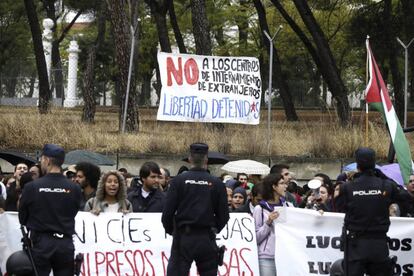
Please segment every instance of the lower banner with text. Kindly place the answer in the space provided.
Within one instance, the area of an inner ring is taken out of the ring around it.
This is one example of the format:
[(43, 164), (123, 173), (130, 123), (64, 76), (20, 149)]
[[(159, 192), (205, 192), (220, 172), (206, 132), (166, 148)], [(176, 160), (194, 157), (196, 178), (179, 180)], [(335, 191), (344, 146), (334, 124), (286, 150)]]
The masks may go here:
[[(114, 213), (104, 213), (98, 216), (83, 212), (79, 212), (76, 218), (76, 234), (74, 238), (76, 251), (84, 253), (84, 261), (81, 275), (165, 275), (172, 238), (164, 233), (160, 220), (161, 213), (136, 213), (125, 215)], [(342, 258), (343, 254), (340, 250), (340, 237), (343, 220), (343, 214), (333, 213), (325, 213), (321, 216), (317, 211), (294, 208), (282, 208), (280, 217), (275, 225), (276, 242), (275, 257), (278, 276), (305, 275), (329, 275), (330, 267), (335, 260)], [(224, 260), (224, 265), (219, 268), (219, 275), (259, 275), (257, 256), (257, 249), (253, 218), (247, 214), (231, 213), (230, 220), (222, 232), (217, 235), (217, 243), (226, 245), (227, 249)], [(388, 233), (390, 254), (398, 257), (395, 275), (413, 275), (414, 267), (413, 243), (414, 235), (414, 218), (391, 218), (391, 225)], [(0, 215), (0, 262), (3, 273), (5, 270), (5, 263), (8, 256), (13, 252), (21, 249), (21, 237), (18, 220), (17, 213), (8, 212)], [(190, 275), (197, 275), (194, 265)]]
[[(340, 239), (344, 216), (344, 214), (334, 213), (325, 213), (322, 215), (317, 211), (295, 208), (281, 208), (280, 211), (284, 212), (282, 220), (275, 224), (276, 244), (276, 253), (275, 257), (277, 272), (277, 276), (329, 275), (330, 267), (334, 261), (343, 257), (343, 252), (340, 251)], [(414, 218), (392, 218), (391, 219), (391, 225), (388, 234), (390, 238), (389, 244), (390, 254), (398, 257), (397, 266), (395, 270), (395, 275), (413, 275), (414, 267), (414, 254), (413, 250), (414, 226)]]
[[(81, 275), (165, 275), (169, 257), (172, 237), (166, 234), (162, 226), (160, 213), (134, 213), (126, 215), (119, 213), (103, 213), (97, 216), (87, 212), (79, 212), (76, 218), (76, 234), (74, 238), (76, 253), (84, 253), (84, 260), (81, 270)], [(232, 214), (226, 227), (217, 235), (217, 244), (226, 246), (227, 250), (224, 259), (224, 265), (219, 267), (219, 275), (259, 275), (256, 239), (253, 219), (249, 214)], [(0, 262), (2, 271), (4, 274), (7, 257), (12, 253), (21, 249), (21, 236), (17, 213), (13, 212), (6, 212), (0, 216)], [(189, 275), (197, 275), (194, 264)]]

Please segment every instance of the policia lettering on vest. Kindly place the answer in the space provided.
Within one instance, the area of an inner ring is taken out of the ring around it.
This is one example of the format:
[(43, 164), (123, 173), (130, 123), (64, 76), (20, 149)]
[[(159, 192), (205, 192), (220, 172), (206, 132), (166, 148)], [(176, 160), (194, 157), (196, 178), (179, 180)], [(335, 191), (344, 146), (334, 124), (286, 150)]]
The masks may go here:
[(355, 153), (358, 171), (353, 180), (340, 186), (340, 193), (337, 199), (337, 205), (341, 210), (345, 212), (344, 227), (342, 236), (344, 255), (344, 275), (362, 276), (366, 273), (372, 276), (387, 276), (392, 275), (393, 268), (391, 259), (389, 257), (388, 239), (387, 234), (390, 225), (389, 212), (389, 207), (392, 203), (404, 200), (402, 192), (396, 184), (390, 180), (380, 171), (375, 168), (375, 151), (369, 148), (359, 148)]
[(168, 191), (167, 197), (162, 216), (162, 222), (166, 232), (173, 235), (173, 241), (167, 271), (167, 276), (179, 276), (188, 275), (189, 270), (194, 260), (201, 276), (216, 276), (219, 263), (219, 254), (222, 258), (223, 250), (218, 248), (216, 242), (216, 233), (220, 232), (226, 224), (229, 219), (229, 211), (227, 205), (227, 196), (225, 186), (218, 178), (211, 175), (206, 171), (207, 167), (207, 161), (208, 145), (202, 143), (198, 143), (190, 145), (190, 155), (189, 160), (192, 166), (190, 170), (173, 178)]
[(63, 148), (53, 144), (46, 144), (43, 149), (41, 160), (41, 168), (45, 175), (44, 176), (29, 183), (24, 187), (20, 201), (19, 212), (19, 220), (21, 225), (25, 225), (30, 232), (31, 248), (34, 264), (39, 276), (48, 276), (53, 269), (53, 275), (66, 276), (72, 276), (75, 274), (74, 259), (74, 246), (72, 236), (75, 232), (75, 217), (79, 209), (81, 197), (81, 192), (80, 187), (65, 177), (61, 172), (61, 165), (63, 164), (65, 155)]

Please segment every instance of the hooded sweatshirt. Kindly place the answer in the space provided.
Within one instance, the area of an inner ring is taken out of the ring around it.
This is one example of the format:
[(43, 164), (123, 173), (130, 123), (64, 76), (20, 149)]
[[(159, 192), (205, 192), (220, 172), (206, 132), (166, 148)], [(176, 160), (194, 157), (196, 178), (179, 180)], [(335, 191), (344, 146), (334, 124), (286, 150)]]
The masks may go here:
[(275, 207), (280, 206), (292, 207), (292, 204), (287, 202), (281, 198), (281, 203), (276, 206), (270, 204), (263, 200), (256, 206), (253, 211), (253, 216), (255, 223), (256, 235), (256, 239), (258, 246), (258, 255), (259, 259), (274, 259), (275, 255), (275, 235), (273, 223), (269, 226), (266, 222), (268, 218), (270, 212), (274, 210)]

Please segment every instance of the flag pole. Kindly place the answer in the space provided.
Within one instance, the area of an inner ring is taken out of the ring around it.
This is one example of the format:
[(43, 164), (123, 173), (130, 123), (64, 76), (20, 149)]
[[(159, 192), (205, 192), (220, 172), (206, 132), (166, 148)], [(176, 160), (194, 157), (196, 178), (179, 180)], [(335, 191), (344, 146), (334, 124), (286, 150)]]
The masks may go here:
[[(365, 101), (365, 106), (366, 110), (365, 115), (365, 146), (368, 147), (368, 141), (369, 123), (369, 116), (368, 112), (369, 110), (367, 101)], [(368, 54), (367, 52), (366, 69), (366, 85), (368, 85), (369, 77), (369, 59)], [(369, 42), (369, 35), (368, 34), (366, 39), (368, 44)]]

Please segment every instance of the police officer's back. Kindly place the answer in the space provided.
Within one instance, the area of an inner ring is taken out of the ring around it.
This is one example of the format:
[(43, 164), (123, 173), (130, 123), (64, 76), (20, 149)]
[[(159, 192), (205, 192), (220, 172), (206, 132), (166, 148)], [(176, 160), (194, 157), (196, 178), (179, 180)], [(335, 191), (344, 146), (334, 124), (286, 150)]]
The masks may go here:
[(209, 174), (206, 170), (208, 146), (200, 143), (190, 145), (191, 154), (189, 160), (194, 167), (187, 172), (174, 177), (168, 190), (167, 197), (162, 216), (162, 222), (166, 232), (173, 235), (173, 243), (167, 270), (167, 275), (187, 275), (192, 262), (194, 260), (201, 276), (208, 275), (217, 275), (218, 264), (217, 255), (217, 246), (215, 240), (215, 232), (219, 232), (226, 224), (229, 218), (226, 191), (223, 183), (217, 178)]
[(51, 269), (53, 269), (54, 275), (74, 275), (74, 249), (72, 237), (75, 231), (75, 217), (79, 208), (81, 196), (81, 192), (80, 187), (69, 180), (61, 173), (61, 167), (65, 156), (63, 148), (52, 144), (46, 144), (43, 149), (41, 160), (41, 167), (45, 176), (27, 184), (24, 189), (20, 200), (19, 213), (19, 219), (21, 224), (26, 226), (30, 233), (33, 245), (33, 258), (40, 276), (41, 275), (49, 275)]
[(364, 271), (372, 275), (390, 275), (391, 271), (390, 262), (388, 257), (389, 253), (387, 241), (387, 233), (390, 225), (389, 212), (389, 207), (391, 203), (399, 200), (399, 192), (395, 184), (384, 176), (379, 170), (375, 169), (375, 152), (369, 148), (359, 148), (355, 154), (359, 172), (354, 176), (354, 180), (342, 185), (338, 199), (338, 203), (345, 213), (344, 225), (347, 231), (344, 256), (346, 275), (364, 275)]

